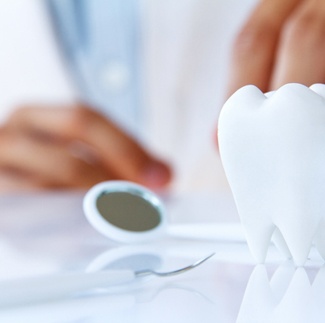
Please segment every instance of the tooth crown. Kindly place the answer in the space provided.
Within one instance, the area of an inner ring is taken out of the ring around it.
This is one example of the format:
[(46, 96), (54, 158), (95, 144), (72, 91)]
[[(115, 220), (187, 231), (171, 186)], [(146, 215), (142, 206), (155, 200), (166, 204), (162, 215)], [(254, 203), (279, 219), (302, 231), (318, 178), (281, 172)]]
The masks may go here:
[(240, 217), (245, 230), (248, 244), (252, 253), (259, 263), (264, 263), (270, 240), (273, 234), (279, 247), (287, 256), (291, 256), (297, 265), (303, 265), (308, 256), (312, 243), (316, 240), (321, 256), (325, 257), (325, 230), (324, 219), (325, 211), (325, 85), (316, 84), (309, 88), (299, 84), (287, 84), (276, 91), (264, 94), (257, 88), (251, 85), (241, 88), (225, 103), (219, 118), (218, 135), (221, 158), (229, 183), (231, 187)]

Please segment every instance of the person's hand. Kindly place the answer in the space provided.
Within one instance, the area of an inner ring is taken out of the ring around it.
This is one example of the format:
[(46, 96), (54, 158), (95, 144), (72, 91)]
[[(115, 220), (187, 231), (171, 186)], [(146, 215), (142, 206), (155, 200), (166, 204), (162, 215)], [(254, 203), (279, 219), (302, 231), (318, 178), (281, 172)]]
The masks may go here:
[(325, 83), (325, 0), (261, 0), (240, 32), (234, 44), (231, 64), (230, 79), (228, 86), (227, 97), (244, 85), (253, 84), (257, 86), (264, 92), (276, 89), (285, 83), (296, 82), (309, 86), (315, 83)]
[(116, 125), (99, 114), (84, 106), (80, 105), (72, 107), (63, 107), (47, 108), (34, 106), (21, 108), (12, 114), (8, 121), (0, 130), (0, 191), (13, 191), (30, 189), (59, 188), (87, 188), (101, 181), (113, 179), (122, 179), (136, 182), (154, 189), (159, 189), (166, 185), (171, 177), (171, 172), (168, 166), (153, 157), (140, 146), (136, 141), (119, 129)]

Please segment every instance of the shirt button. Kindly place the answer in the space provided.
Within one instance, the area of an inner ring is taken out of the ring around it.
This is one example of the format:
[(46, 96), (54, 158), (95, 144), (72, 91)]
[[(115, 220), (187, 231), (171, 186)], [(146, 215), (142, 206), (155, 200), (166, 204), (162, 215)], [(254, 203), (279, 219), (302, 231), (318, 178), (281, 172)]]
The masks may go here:
[(100, 82), (104, 89), (109, 92), (116, 93), (121, 92), (126, 89), (130, 82), (130, 71), (128, 67), (122, 62), (118, 61), (110, 61), (105, 64), (101, 67), (100, 76)]

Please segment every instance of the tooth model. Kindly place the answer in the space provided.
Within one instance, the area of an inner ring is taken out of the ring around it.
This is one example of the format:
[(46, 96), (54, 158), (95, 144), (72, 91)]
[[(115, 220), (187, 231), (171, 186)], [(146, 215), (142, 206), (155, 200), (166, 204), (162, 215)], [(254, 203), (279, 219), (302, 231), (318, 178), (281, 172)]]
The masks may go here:
[(277, 245), (283, 253), (292, 258), (297, 266), (303, 265), (308, 257), (312, 244), (315, 243), (320, 254), (325, 258), (325, 84), (315, 84), (309, 88), (300, 84), (287, 84), (276, 91), (264, 94), (257, 88), (251, 85), (243, 87), (230, 97), (224, 106), (219, 117), (218, 134), (220, 153), (224, 169), (234, 196), (240, 218), (245, 232), (248, 245), (253, 255), (259, 263), (264, 263), (270, 241), (273, 236)]

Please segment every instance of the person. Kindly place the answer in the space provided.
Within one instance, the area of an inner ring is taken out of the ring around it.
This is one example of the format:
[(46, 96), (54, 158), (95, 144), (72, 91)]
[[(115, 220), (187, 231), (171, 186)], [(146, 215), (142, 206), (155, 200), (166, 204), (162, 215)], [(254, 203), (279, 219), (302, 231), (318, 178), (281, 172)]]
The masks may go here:
[[(150, 13), (145, 34), (151, 44), (146, 50), (153, 55), (144, 62), (148, 65), (154, 61), (155, 67), (145, 85), (152, 98), (148, 106), (154, 110), (153, 125), (146, 134), (150, 142), (144, 140), (134, 129), (144, 127), (135, 111), (141, 104), (138, 95), (138, 87), (144, 77), (135, 63), (137, 51), (133, 49), (137, 24), (134, 14), (138, 12), (133, 1), (82, 1), (83, 7), (72, 7), (79, 2), (53, 0), (51, 12), (59, 44), (56, 48), (64, 48), (65, 61), (69, 63), (69, 75), (73, 75), (74, 81), (80, 93), (68, 104), (32, 104), (21, 106), (10, 114), (0, 129), (0, 191), (9, 191), (40, 189), (87, 188), (100, 181), (111, 179), (122, 179), (134, 181), (154, 189), (161, 189), (173, 181), (173, 177), (191, 176), (195, 169), (199, 177), (191, 183), (196, 186), (202, 185), (203, 169), (209, 169), (205, 178), (217, 182), (221, 176), (213, 176), (213, 169), (217, 167), (217, 147), (206, 143), (215, 132), (218, 109), (221, 105), (221, 93), (225, 93), (226, 98), (243, 85), (254, 84), (264, 91), (269, 91), (289, 82), (298, 82), (308, 85), (325, 81), (325, 32), (325, 3), (321, 0), (272, 0), (250, 1), (244, 4), (236, 0), (215, 3), (211, 1), (196, 2), (184, 1), (161, 4), (147, 2)], [(132, 68), (128, 69), (117, 59), (116, 48), (125, 52), (124, 60), (131, 63)], [(201, 157), (204, 149), (209, 150), (213, 146), (213, 162), (205, 163)], [(111, 88), (103, 96), (98, 91), (99, 87), (98, 78)], [(99, 65), (106, 61), (101, 51), (108, 56), (113, 49), (113, 65)], [(179, 122), (184, 119), (192, 121), (192, 128), (188, 128)], [(172, 108), (176, 110), (172, 120), (161, 114), (162, 109), (170, 118)], [(170, 100), (166, 100), (167, 90), (176, 95)], [(109, 40), (103, 49), (99, 45), (107, 36)], [(104, 71), (99, 77), (93, 78), (92, 72)], [(106, 17), (111, 12), (115, 28)], [(188, 112), (192, 103), (195, 107), (191, 117)], [(180, 46), (177, 40), (181, 37), (187, 40)], [(156, 155), (171, 161), (172, 167)], [(183, 67), (176, 75), (177, 66), (176, 62)], [(106, 5), (111, 6), (112, 11), (103, 9)], [(191, 96), (192, 92), (202, 92), (196, 96)], [(182, 187), (188, 187), (190, 183), (185, 181)], [(186, 158), (189, 150), (193, 159)], [(127, 114), (134, 117), (129, 123)], [(228, 41), (218, 42), (222, 37)], [(231, 43), (234, 37), (235, 41), (232, 48)], [(162, 125), (157, 133), (158, 124)], [(231, 15), (233, 24), (228, 19)], [(168, 19), (163, 15), (169, 13)]]
[(255, 84), (264, 92), (276, 89), (285, 83), (296, 82), (309, 86), (315, 83), (325, 83), (325, 63), (323, 58), (325, 51), (325, 35), (324, 31), (325, 21), (325, 2), (320, 0), (264, 0), (259, 3), (241, 30), (234, 45), (228, 90), (228, 95), (244, 85), (249, 84)]

